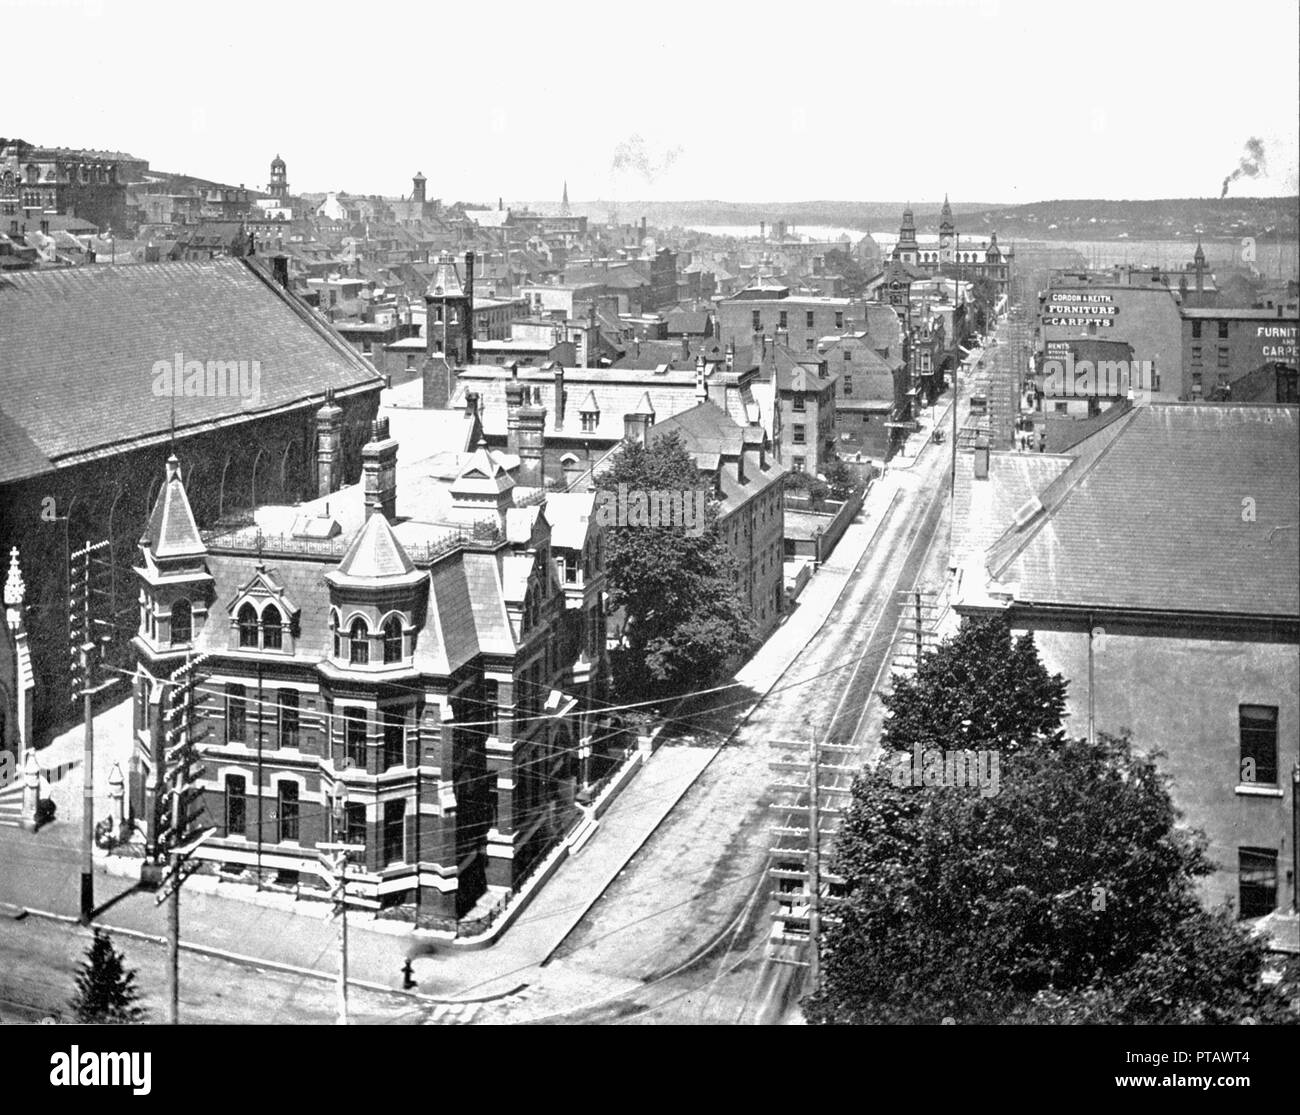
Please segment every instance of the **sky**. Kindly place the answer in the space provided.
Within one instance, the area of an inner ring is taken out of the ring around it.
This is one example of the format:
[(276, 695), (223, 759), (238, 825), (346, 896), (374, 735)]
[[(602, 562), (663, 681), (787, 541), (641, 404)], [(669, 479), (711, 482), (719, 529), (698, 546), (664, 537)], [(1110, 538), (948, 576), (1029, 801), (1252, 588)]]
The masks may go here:
[(571, 200), (934, 200), (1015, 203), (1061, 198), (1216, 197), (1252, 136), (1264, 141), (1263, 172), (1230, 183), (1234, 196), (1297, 194), (1300, 8), (1295, 0), (1085, 0), (887, 0), (601, 3), (312, 2), (191, 4), (148, 0), (0, 0), (0, 27), (31, 48), (6, 52), (6, 95), (0, 133), (43, 144), (128, 151), (159, 169), (265, 189), (271, 157), (285, 157), (291, 191), (409, 194), (417, 170), (429, 177), (429, 197), (484, 202), (558, 199), (566, 180)]

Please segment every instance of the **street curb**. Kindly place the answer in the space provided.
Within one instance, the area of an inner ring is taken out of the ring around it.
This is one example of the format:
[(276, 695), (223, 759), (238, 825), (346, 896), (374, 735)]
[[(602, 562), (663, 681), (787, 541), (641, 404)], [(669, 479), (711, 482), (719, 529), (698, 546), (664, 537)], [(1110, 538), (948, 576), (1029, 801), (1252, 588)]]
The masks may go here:
[[(179, 947), (184, 951), (234, 963), (250, 968), (263, 969), (336, 983), (338, 974), (260, 958), (250, 957), (209, 946), (194, 944), (182, 941)], [(106, 932), (152, 943), (166, 945), (167, 937), (93, 921), (88, 925), (76, 917), (28, 907), (15, 907), (5, 904), (6, 908), (20, 910), (15, 919), (30, 915), (84, 929), (99, 928)], [(517, 994), (530, 985), (523, 983), (507, 991), (476, 999), (445, 999), (358, 979), (348, 978), (348, 985), (376, 992), (397, 995), (432, 1005), (461, 1005), (477, 1002), (490, 1002)]]
[[(897, 490), (890, 498), (863, 550), (827, 611), (826, 615), (761, 694), (749, 706), (706, 762), (634, 849), (624, 862), (624, 869), (665, 822), (680, 801), (698, 781), (719, 754), (748, 722), (757, 708), (785, 676), (793, 664), (825, 627), (851, 583), (853, 574), (874, 544), (881, 529), (900, 494)], [(570, 928), (543, 957), (538, 966), (543, 968), (617, 877), (616, 873), (581, 911)], [(736, 919), (732, 919), (723, 930), (692, 955), (691, 959), (675, 968), (670, 975), (695, 963), (703, 956), (712, 951), (734, 926)], [(764, 880), (760, 879), (756, 886), (762, 886)]]

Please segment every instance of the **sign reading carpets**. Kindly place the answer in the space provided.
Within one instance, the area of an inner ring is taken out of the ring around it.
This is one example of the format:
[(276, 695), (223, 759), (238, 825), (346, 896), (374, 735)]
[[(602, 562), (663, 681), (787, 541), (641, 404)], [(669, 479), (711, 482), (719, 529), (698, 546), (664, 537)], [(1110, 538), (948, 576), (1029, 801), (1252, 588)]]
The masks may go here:
[(1106, 328), (1113, 327), (1118, 308), (1114, 303), (1112, 295), (1079, 292), (1053, 291), (1048, 294), (1041, 321), (1043, 326), (1081, 326), (1094, 325)]
[(1297, 326), (1293, 324), (1256, 326), (1256, 339), (1260, 341), (1260, 350), (1263, 357), (1270, 360), (1282, 360), (1294, 363), (1297, 357)]

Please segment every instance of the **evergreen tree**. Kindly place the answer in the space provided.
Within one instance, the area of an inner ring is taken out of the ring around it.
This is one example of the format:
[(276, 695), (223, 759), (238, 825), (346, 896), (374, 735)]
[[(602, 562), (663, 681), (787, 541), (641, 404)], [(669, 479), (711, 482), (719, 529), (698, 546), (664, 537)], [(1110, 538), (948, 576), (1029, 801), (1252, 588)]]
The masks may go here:
[(137, 1004), (140, 996), (136, 986), (136, 972), (125, 968), (123, 955), (115, 949), (109, 936), (95, 927), (93, 939), (75, 981), (77, 990), (69, 1004), (78, 1022), (121, 1024), (143, 1021), (145, 1010)]

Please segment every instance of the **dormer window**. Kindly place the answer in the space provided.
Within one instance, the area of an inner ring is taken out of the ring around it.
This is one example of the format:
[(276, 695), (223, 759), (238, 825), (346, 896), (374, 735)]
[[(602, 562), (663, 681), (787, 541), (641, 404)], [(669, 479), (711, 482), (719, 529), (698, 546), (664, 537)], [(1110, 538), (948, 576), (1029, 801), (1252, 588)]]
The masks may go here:
[(257, 613), (251, 604), (246, 603), (238, 612), (239, 647), (244, 648), (256, 649), (258, 645), (258, 626)]
[(190, 642), (192, 637), (192, 614), (190, 602), (186, 600), (178, 600), (172, 604), (170, 620), (170, 631), (172, 644), (184, 644)]
[(358, 618), (352, 623), (349, 634), (349, 660), (352, 665), (367, 665), (369, 661), (369, 633), (364, 619)]
[(282, 620), (279, 610), (273, 605), (267, 605), (262, 614), (262, 636), (264, 649), (282, 649)]
[(581, 431), (585, 433), (591, 433), (596, 432), (599, 420), (599, 412), (595, 411), (582, 411), (580, 415), (581, 421)]

